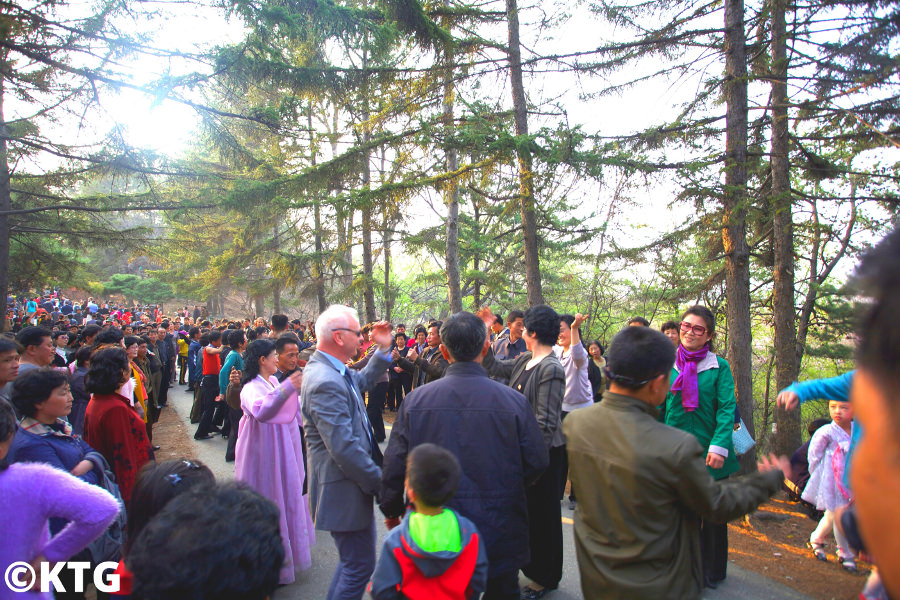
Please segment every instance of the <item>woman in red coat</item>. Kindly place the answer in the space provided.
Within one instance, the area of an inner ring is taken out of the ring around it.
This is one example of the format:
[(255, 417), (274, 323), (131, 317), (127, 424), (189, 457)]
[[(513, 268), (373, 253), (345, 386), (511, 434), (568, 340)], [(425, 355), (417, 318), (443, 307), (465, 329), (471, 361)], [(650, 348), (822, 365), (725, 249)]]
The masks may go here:
[(85, 378), (85, 388), (93, 394), (86, 410), (84, 422), (84, 440), (105, 457), (113, 470), (124, 501), (128, 504), (138, 471), (151, 459), (151, 449), (144, 422), (126, 398), (116, 391), (131, 377), (131, 368), (124, 348), (112, 346), (97, 350), (91, 357), (88, 371)]

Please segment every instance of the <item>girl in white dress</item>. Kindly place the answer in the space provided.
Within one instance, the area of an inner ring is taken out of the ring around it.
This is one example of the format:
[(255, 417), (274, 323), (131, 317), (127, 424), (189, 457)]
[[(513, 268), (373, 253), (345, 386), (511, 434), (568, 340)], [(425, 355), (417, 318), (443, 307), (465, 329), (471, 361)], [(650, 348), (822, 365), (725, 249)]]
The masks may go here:
[(809, 545), (817, 559), (827, 561), (825, 547), (828, 535), (832, 531), (837, 544), (837, 555), (844, 569), (854, 572), (857, 570), (854, 555), (845, 537), (839, 530), (835, 523), (834, 513), (838, 508), (848, 505), (851, 500), (851, 495), (844, 478), (852, 430), (853, 411), (851, 403), (831, 400), (829, 404), (829, 412), (832, 419), (831, 423), (820, 428), (811, 438), (808, 454), (810, 478), (801, 498), (825, 513), (817, 527), (810, 536)]

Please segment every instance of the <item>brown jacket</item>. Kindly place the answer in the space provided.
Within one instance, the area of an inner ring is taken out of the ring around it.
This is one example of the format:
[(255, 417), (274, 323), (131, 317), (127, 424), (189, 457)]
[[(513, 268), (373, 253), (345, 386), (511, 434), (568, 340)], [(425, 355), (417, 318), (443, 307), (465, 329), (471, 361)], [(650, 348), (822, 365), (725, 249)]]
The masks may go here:
[(705, 466), (705, 451), (694, 436), (656, 421), (655, 410), (640, 400), (606, 391), (602, 402), (571, 413), (562, 424), (567, 443), (571, 481), (578, 490), (579, 501), (575, 516), (575, 543), (584, 597), (593, 599), (690, 599), (702, 597), (702, 576), (699, 543), (699, 518), (725, 523), (754, 509), (778, 490), (783, 475), (776, 470), (718, 482), (711, 477)]

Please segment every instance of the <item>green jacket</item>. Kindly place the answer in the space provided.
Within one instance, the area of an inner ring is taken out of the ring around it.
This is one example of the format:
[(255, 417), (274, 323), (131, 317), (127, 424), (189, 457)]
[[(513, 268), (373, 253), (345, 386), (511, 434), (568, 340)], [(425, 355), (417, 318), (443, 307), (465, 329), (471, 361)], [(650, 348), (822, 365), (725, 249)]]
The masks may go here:
[(702, 570), (699, 543), (699, 519), (726, 522), (752, 510), (778, 490), (783, 476), (780, 471), (758, 473), (728, 481), (715, 481), (705, 467), (706, 451), (693, 436), (658, 422), (653, 408), (636, 398), (605, 392), (602, 402), (569, 414), (562, 425), (567, 441), (570, 478), (578, 491), (579, 501), (574, 520), (575, 544), (584, 598), (633, 600), (696, 599), (702, 596)]
[[(694, 411), (685, 413), (682, 403), (681, 391), (668, 393), (665, 403), (660, 407), (660, 421), (668, 425), (694, 435), (706, 452), (724, 450), (727, 454), (723, 467), (719, 469), (709, 469), (711, 475), (716, 479), (723, 479), (738, 471), (739, 467), (732, 439), (736, 406), (734, 379), (729, 365), (726, 360), (710, 352), (698, 366), (699, 407)], [(673, 368), (671, 379), (673, 383), (678, 375), (677, 369)]]

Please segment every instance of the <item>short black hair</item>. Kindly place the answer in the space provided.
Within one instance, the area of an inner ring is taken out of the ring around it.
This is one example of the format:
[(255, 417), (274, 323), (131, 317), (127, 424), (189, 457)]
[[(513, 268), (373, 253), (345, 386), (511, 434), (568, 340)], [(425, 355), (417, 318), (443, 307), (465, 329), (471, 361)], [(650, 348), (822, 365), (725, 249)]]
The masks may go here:
[(461, 362), (470, 362), (476, 359), (483, 349), (487, 334), (487, 330), (483, 321), (472, 313), (463, 311), (452, 315), (438, 327), (442, 343), (454, 360)]
[(135, 344), (139, 345), (146, 342), (140, 337), (128, 335), (124, 337), (125, 348)]
[(284, 334), (278, 337), (275, 342), (275, 347), (276, 353), (280, 354), (284, 352), (286, 346), (292, 344), (299, 346), (299, 339), (295, 334), (291, 333), (289, 334)]
[(650, 322), (646, 318), (639, 316), (634, 316), (628, 320), (627, 324), (632, 325), (633, 323), (637, 323), (645, 327), (650, 327)]
[(660, 331), (664, 333), (671, 329), (675, 329), (676, 331), (680, 331), (680, 327), (679, 324), (672, 320), (668, 320), (663, 323), (660, 328)]
[(675, 362), (676, 351), (671, 341), (662, 333), (654, 329), (643, 327), (625, 327), (614, 338), (610, 344), (606, 357), (606, 373), (610, 381), (629, 389), (637, 390), (656, 377), (662, 374), (669, 375)]
[(222, 336), (222, 332), (218, 330), (214, 329), (209, 331), (207, 335), (210, 343), (221, 340)]
[(58, 337), (63, 336), (63, 335), (68, 336), (68, 331), (62, 330), (55, 330), (57, 331), (53, 331), (51, 336), (54, 342), (56, 341)]
[(891, 406), (895, 427), (900, 426), (900, 352), (900, 323), (897, 318), (900, 307), (900, 228), (896, 228), (891, 233), (864, 256), (855, 276), (857, 286), (873, 303), (865, 310), (859, 322), (858, 329), (860, 340), (857, 350), (858, 366), (872, 375), (875, 382)]
[(553, 346), (558, 339), (560, 331), (560, 324), (561, 318), (555, 310), (546, 305), (538, 305), (528, 309), (524, 314), (523, 322), (526, 330), (531, 333), (535, 334), (538, 342), (543, 345)]
[(42, 344), (44, 338), (51, 337), (51, 332), (44, 328), (40, 327), (27, 327), (18, 332), (16, 339), (22, 348), (23, 350), (30, 346), (38, 346)]
[(202, 463), (184, 459), (173, 459), (158, 463), (150, 462), (144, 465), (137, 475), (127, 509), (126, 543), (122, 552), (126, 557), (133, 542), (149, 521), (175, 497), (199, 486), (214, 486), (215, 478), (211, 470)]
[(410, 488), (414, 491), (418, 500), (425, 506), (431, 508), (441, 507), (452, 498), (456, 492), (461, 476), (461, 467), (456, 457), (449, 451), (442, 447), (432, 443), (424, 443), (415, 447), (408, 456), (406, 473)]
[(20, 350), (20, 345), (14, 340), (4, 336), (0, 336), (0, 354), (4, 354), (9, 352), (14, 351), (18, 353)]
[(77, 350), (75, 354), (75, 359), (76, 367), (83, 367), (89, 363), (91, 356), (92, 348), (88, 346), (83, 346)]
[(48, 368), (31, 369), (19, 375), (13, 382), (10, 396), (10, 400), (18, 411), (26, 417), (34, 417), (37, 411), (36, 405), (46, 401), (50, 396), (54, 389), (68, 383), (68, 376), (61, 371)]
[(495, 315), (494, 319), (494, 323), (502, 326), (504, 324), (503, 319), (500, 315)]
[(517, 319), (524, 318), (525, 312), (516, 309), (509, 312), (507, 316), (506, 323), (510, 324), (514, 323)]
[(263, 600), (271, 596), (278, 586), (279, 574), (285, 554), (279, 527), (279, 510), (276, 505), (243, 483), (219, 484), (212, 488), (196, 488), (174, 498), (147, 524), (130, 548), (128, 565), (134, 576), (134, 596), (146, 600)]
[(85, 377), (85, 387), (88, 392), (99, 394), (111, 394), (117, 391), (126, 380), (124, 372), (130, 368), (129, 362), (124, 348), (118, 347), (108, 347), (99, 349), (91, 355), (89, 367)]
[(99, 325), (92, 324), (84, 327), (84, 328), (81, 332), (81, 338), (86, 339), (90, 337), (95, 336), (100, 333), (101, 329)]
[(267, 356), (276, 349), (276, 343), (268, 338), (259, 338), (250, 343), (247, 347), (244, 357), (244, 368), (242, 376), (242, 386), (256, 378), (260, 373), (260, 369), (259, 360)]
[(228, 345), (234, 350), (238, 350), (241, 345), (246, 341), (246, 337), (245, 332), (241, 329), (234, 329), (229, 332), (228, 337)]
[(271, 319), (271, 324), (273, 329), (280, 330), (287, 328), (289, 320), (287, 316), (282, 314), (274, 314)]
[(427, 329), (423, 326), (420, 325), (415, 328), (414, 333), (415, 336), (418, 336), (419, 332), (427, 335)]
[(817, 418), (810, 422), (807, 427), (807, 433), (811, 436), (819, 429), (824, 426), (830, 423), (832, 421), (829, 419), (821, 418)]
[(114, 345), (119, 344), (124, 340), (124, 333), (119, 329), (115, 327), (110, 327), (99, 332), (94, 341), (94, 345), (109, 344)]
[(565, 322), (570, 328), (572, 324), (573, 324), (575, 319), (574, 315), (568, 314), (561, 314), (560, 317), (560, 322)]

